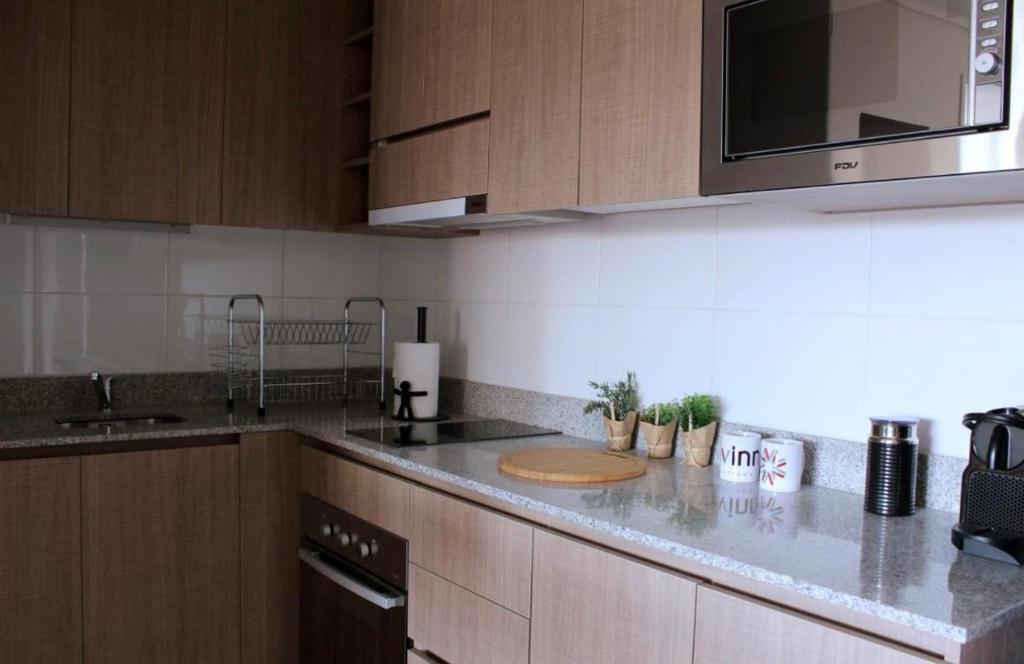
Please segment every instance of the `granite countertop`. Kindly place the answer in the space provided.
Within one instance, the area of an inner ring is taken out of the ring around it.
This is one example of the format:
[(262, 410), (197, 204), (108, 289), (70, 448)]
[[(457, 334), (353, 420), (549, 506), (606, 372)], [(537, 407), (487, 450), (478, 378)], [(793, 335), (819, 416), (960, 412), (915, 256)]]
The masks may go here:
[(479, 493), (524, 510), (632, 542), (666, 554), (815, 598), (960, 643), (967, 642), (1024, 615), (1024, 569), (961, 554), (949, 543), (954, 514), (925, 508), (912, 517), (886, 518), (864, 513), (860, 495), (808, 485), (795, 495), (759, 493), (755, 485), (738, 485), (719, 481), (714, 470), (685, 467), (678, 458), (652, 461), (644, 477), (605, 485), (553, 486), (506, 476), (497, 469), (498, 456), (519, 447), (601, 447), (593, 441), (560, 435), (524, 439), (426, 447), (402, 448), (346, 436), (345, 429), (375, 426), (382, 420), (374, 409), (354, 407), (347, 411), (336, 404), (313, 407), (277, 406), (261, 421), (248, 407), (231, 416), (216, 407), (168, 408), (188, 419), (180, 424), (122, 430), (111, 434), (60, 429), (49, 416), (34, 415), (0, 418), (0, 450), (202, 435), (291, 429), (375, 462)]

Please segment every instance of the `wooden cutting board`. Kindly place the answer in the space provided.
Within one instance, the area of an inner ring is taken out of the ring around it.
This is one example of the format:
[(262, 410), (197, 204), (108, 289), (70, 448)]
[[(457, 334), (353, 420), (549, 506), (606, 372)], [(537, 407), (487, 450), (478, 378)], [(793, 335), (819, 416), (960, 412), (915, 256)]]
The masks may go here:
[(499, 469), (509, 474), (535, 480), (570, 483), (584, 483), (607, 482), (629, 479), (645, 475), (647, 468), (646, 463), (641, 459), (627, 454), (597, 449), (565, 448), (528, 448), (504, 454), (499, 460)]

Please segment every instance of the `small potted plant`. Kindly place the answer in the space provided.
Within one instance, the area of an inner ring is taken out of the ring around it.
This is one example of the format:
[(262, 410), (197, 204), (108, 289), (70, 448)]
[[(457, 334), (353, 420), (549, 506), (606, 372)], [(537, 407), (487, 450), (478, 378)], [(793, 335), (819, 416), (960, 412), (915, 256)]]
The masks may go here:
[(666, 458), (672, 456), (674, 443), (681, 405), (677, 402), (664, 402), (654, 404), (645, 408), (640, 415), (640, 429), (644, 437), (648, 458)]
[(682, 438), (686, 465), (702, 467), (710, 465), (712, 447), (717, 429), (716, 410), (713, 398), (706, 394), (692, 394), (683, 398), (679, 404), (679, 423), (682, 430)]
[(613, 385), (591, 381), (588, 385), (597, 392), (597, 399), (589, 403), (584, 409), (584, 413), (603, 412), (608, 449), (614, 451), (625, 451), (632, 447), (636, 429), (638, 401), (636, 378), (634, 372), (629, 371), (624, 380), (620, 380)]

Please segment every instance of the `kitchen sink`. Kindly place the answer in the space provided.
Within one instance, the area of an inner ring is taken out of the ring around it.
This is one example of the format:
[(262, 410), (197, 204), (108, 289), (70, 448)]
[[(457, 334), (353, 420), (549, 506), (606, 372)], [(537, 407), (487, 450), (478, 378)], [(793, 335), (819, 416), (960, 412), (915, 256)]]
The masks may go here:
[(142, 426), (150, 426), (166, 424), (175, 424), (185, 422), (185, 418), (171, 413), (112, 413), (108, 414), (79, 416), (55, 419), (56, 423), (65, 428), (82, 429), (116, 428)]

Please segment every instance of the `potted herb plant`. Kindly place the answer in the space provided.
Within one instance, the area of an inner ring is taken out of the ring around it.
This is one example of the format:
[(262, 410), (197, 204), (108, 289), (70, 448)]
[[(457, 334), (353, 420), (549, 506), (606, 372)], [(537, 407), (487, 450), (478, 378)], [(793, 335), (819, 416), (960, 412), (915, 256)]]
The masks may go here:
[(703, 467), (710, 465), (712, 445), (714, 441), (718, 423), (716, 419), (716, 408), (713, 398), (706, 394), (692, 394), (683, 398), (680, 403), (679, 422), (682, 429), (682, 439), (686, 465)]
[(604, 427), (606, 432), (608, 449), (614, 451), (625, 451), (632, 447), (636, 429), (638, 401), (638, 394), (635, 373), (630, 370), (625, 378), (611, 385), (607, 383), (589, 382), (589, 386), (596, 391), (597, 399), (589, 403), (583, 410), (587, 414), (600, 411), (604, 417)]
[(681, 408), (679, 402), (665, 402), (654, 404), (645, 408), (640, 415), (640, 430), (644, 436), (648, 458), (666, 458), (672, 456), (675, 437)]

